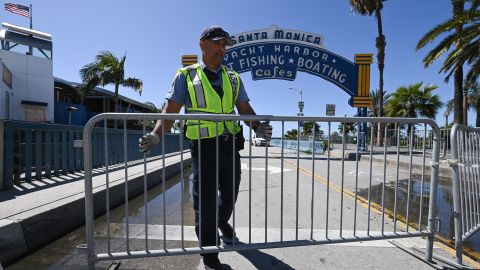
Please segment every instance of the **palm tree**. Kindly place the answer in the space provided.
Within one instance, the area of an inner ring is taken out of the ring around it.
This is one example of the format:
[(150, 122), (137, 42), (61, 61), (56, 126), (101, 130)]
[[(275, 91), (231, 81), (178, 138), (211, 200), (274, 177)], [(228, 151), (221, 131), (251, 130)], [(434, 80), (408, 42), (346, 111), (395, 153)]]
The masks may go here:
[(469, 108), (474, 108), (476, 112), (476, 122), (475, 126), (480, 128), (480, 85), (476, 82), (472, 83), (468, 82), (466, 87), (467, 89), (467, 98), (468, 102), (467, 103)]
[[(467, 109), (469, 109), (473, 108), (476, 112), (476, 120), (475, 125), (476, 127), (480, 127), (480, 85), (476, 82), (472, 83), (468, 81), (466, 81), (463, 87), (464, 87), (466, 93), (467, 99)], [(451, 112), (454, 108), (454, 100), (452, 99), (447, 102), (446, 106), (446, 110), (444, 114), (447, 120), (449, 118), (448, 117)], [(448, 123), (445, 124), (448, 125)]]
[(112, 52), (106, 51), (101, 51), (95, 58), (95, 62), (89, 63), (81, 68), (80, 73), (83, 83), (80, 89), (82, 97), (86, 96), (93, 88), (99, 85), (106, 86), (104, 85), (113, 84), (115, 89), (114, 96), (114, 111), (117, 112), (118, 94), (120, 86), (132, 88), (141, 95), (142, 92), (143, 82), (139, 79), (131, 77), (125, 78), (124, 74), (125, 70), (124, 66), (126, 59), (126, 55), (119, 59)]
[(292, 140), (293, 140), (297, 139), (297, 135), (298, 133), (297, 129), (290, 129), (292, 130), (288, 130), (285, 135), (285, 138)]
[[(307, 121), (303, 123), (303, 130), (302, 135), (313, 135), (313, 132), (315, 132), (315, 135), (319, 135), (320, 131), (320, 125), (315, 122), (311, 121)], [(315, 124), (315, 131), (313, 131), (313, 128)]]
[(356, 135), (356, 131), (357, 123), (349, 122), (340, 122), (338, 126), (338, 130), (340, 134), (343, 134), (343, 130), (345, 126), (345, 134), (348, 135), (351, 133), (354, 137)]
[[(379, 72), (379, 103), (383, 106), (379, 106), (378, 117), (383, 117), (384, 115), (383, 104), (385, 103), (384, 99), (383, 88), (383, 76), (385, 56), (385, 51), (386, 43), (385, 36), (383, 33), (382, 18), (381, 11), (383, 7), (383, 2), (387, 0), (349, 0), (350, 5), (353, 11), (365, 16), (366, 15), (370, 16), (374, 13), (377, 20), (378, 35), (376, 39), (377, 57)], [(380, 131), (378, 134), (378, 141), (381, 145), (382, 138), (381, 140), (382, 134)]]
[(447, 128), (449, 126), (448, 119), (449, 116), (453, 110), (454, 104), (454, 99), (450, 99), (446, 104), (446, 108), (445, 111), (443, 115), (445, 118), (445, 127)]
[(370, 95), (372, 99), (372, 104), (370, 108), (369, 106), (368, 116), (371, 117), (379, 117), (381, 109), (384, 113), (385, 112), (385, 108), (384, 104), (388, 102), (388, 101), (391, 97), (391, 94), (387, 94), (387, 90), (383, 92), (383, 102), (384, 100), (383, 108), (381, 108), (381, 102), (380, 92), (378, 89), (370, 91)]
[[(438, 95), (431, 93), (439, 87), (432, 84), (425, 86), (424, 87), (422, 82), (407, 86), (403, 86), (399, 88), (392, 94), (390, 99), (386, 106), (388, 116), (393, 117), (415, 118), (424, 117), (434, 119), (438, 111), (443, 105)], [(412, 125), (408, 125), (407, 135), (411, 133)]]
[[(369, 107), (368, 116), (371, 117), (380, 117), (380, 111), (381, 111), (385, 112), (385, 108), (384, 104), (387, 103), (391, 96), (391, 94), (387, 94), (386, 90), (383, 93), (383, 105), (382, 102), (382, 97), (380, 96), (380, 92), (377, 88), (377, 90), (374, 90), (370, 91), (370, 95), (372, 99), (372, 104), (370, 108)], [(378, 126), (377, 141), (379, 146), (382, 145), (381, 138), (382, 138), (381, 131), (381, 125), (382, 124), (378, 123)], [(374, 133), (375, 135), (375, 130), (377, 130), (377, 129), (374, 125)]]
[[(439, 72), (449, 73), (445, 79), (447, 81), (453, 72), (454, 78), (454, 122), (458, 124), (467, 124), (466, 103), (463, 98), (464, 93), (462, 88), (463, 80), (463, 65), (469, 58), (465, 56), (472, 53), (472, 47), (476, 46), (478, 51), (478, 35), (472, 35), (472, 32), (479, 32), (478, 27), (467, 27), (464, 32), (463, 26), (466, 22), (467, 16), (472, 17), (464, 13), (464, 8), (465, 0), (452, 0), (452, 10), (453, 14), (452, 18), (438, 25), (425, 34), (417, 44), (417, 51), (441, 36), (447, 35), (436, 47), (429, 52), (423, 60), (425, 67), (430, 65), (453, 46), (456, 47), (448, 55)], [(471, 8), (475, 8), (479, 5), (474, 3)], [(480, 62), (477, 67), (480, 71)]]
[(438, 96), (432, 94), (433, 90), (437, 89), (438, 87), (432, 84), (424, 86), (422, 82), (411, 85), (400, 87), (394, 92), (386, 105), (386, 109), (389, 117), (406, 117), (411, 118), (424, 117), (434, 119), (438, 111), (443, 105)]

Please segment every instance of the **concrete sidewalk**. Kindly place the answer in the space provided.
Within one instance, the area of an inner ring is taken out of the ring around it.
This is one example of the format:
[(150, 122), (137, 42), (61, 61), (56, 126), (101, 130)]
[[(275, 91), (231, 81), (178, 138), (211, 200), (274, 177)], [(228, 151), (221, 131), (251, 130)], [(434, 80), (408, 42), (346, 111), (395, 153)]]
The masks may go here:
[[(84, 173), (78, 172), (73, 174), (63, 175), (49, 179), (35, 180), (28, 183), (23, 183), (5, 191), (0, 191), (0, 262), (5, 266), (17, 260), (74, 230), (85, 223), (84, 209)], [(109, 166), (110, 204), (112, 208), (124, 202), (124, 191), (125, 172), (123, 164)], [(105, 168), (93, 170), (92, 180), (94, 195), (94, 211), (96, 217), (105, 212), (106, 183)], [(133, 162), (128, 162), (129, 197), (133, 198), (143, 192), (144, 171), (143, 160)], [(162, 160), (158, 157), (150, 158), (147, 164), (147, 173), (148, 189), (162, 183), (163, 165)], [(165, 160), (165, 175), (167, 179), (180, 172), (180, 153), (171, 153)], [(191, 163), (190, 152), (186, 151), (183, 156), (185, 167)]]

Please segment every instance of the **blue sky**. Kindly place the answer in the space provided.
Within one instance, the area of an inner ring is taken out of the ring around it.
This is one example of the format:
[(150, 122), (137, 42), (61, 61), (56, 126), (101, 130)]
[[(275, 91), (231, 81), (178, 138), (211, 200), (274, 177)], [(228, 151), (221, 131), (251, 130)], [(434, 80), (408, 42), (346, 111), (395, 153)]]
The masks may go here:
[[(78, 70), (84, 65), (94, 60), (94, 56), (101, 50), (109, 50), (120, 56), (127, 52), (126, 75), (143, 79), (144, 89), (141, 96), (129, 89), (120, 89), (121, 94), (143, 102), (148, 101), (160, 106), (169, 88), (176, 70), (180, 66), (180, 55), (185, 54), (201, 54), (198, 45), (199, 34), (206, 25), (221, 25), (231, 34), (265, 28), (275, 24), (282, 28), (295, 29), (324, 35), (324, 48), (353, 61), (355, 53), (376, 53), (375, 40), (377, 33), (377, 24), (375, 18), (352, 14), (347, 0), (313, 1), (300, 0), (288, 1), (259, 0), (255, 1), (117, 1), (109, 1), (19, 0), (12, 2), (26, 5), (33, 4), (33, 21), (34, 29), (52, 34), (54, 47), (54, 76), (76, 82), (80, 81)], [(437, 93), (444, 102), (453, 97), (453, 83), (444, 83), (444, 74), (438, 74), (439, 63), (427, 69), (423, 67), (422, 60), (429, 48), (417, 52), (414, 47), (423, 34), (439, 23), (449, 18), (451, 11), (451, 2), (446, 0), (404, 0), (385, 2), (383, 12), (383, 27), (387, 42), (384, 81), (384, 89), (391, 93), (400, 86), (421, 82), (438, 85)], [(357, 110), (348, 105), (349, 96), (340, 88), (315, 76), (299, 72), (295, 81), (270, 80), (252, 81), (250, 72), (241, 75), (252, 104), (257, 114), (280, 115), (297, 115), (299, 95), (289, 88), (303, 88), (305, 105), (304, 113), (308, 116), (324, 116), (326, 104), (336, 104), (336, 116), (354, 115)], [(26, 18), (4, 11), (2, 15), (2, 21), (28, 27), (29, 22)], [(374, 58), (371, 76), (371, 89), (378, 89), (378, 69)], [(443, 107), (436, 118), (440, 126), (444, 124)], [(469, 123), (474, 124), (474, 112), (469, 113)]]

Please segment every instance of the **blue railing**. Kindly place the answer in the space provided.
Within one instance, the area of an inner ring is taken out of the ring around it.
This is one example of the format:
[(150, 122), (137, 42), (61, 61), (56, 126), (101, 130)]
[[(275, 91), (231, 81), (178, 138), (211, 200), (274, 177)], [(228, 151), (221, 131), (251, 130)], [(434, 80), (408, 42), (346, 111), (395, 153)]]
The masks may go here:
[[(311, 153), (314, 149), (316, 154), (321, 154), (324, 152), (323, 149), (324, 143), (320, 141), (316, 141), (315, 144), (315, 148), (313, 142), (314, 141), (300, 141), (300, 142), (299, 146), (297, 140), (283, 140), (283, 147), (287, 149), (297, 150), (298, 149), (301, 151), (305, 152), (309, 152)], [(270, 146), (277, 147), (282, 147), (282, 140), (280, 139), (272, 139), (270, 142)]]
[[(53, 124), (35, 123), (16, 121), (4, 121), (4, 157), (3, 188), (10, 188), (14, 182), (37, 180), (72, 173), (83, 171), (83, 151), (79, 148), (74, 148), (73, 141), (82, 139), (83, 127)], [(124, 162), (124, 129), (109, 129), (107, 133), (109, 165), (114, 165)], [(92, 156), (93, 167), (100, 167), (105, 165), (104, 127), (99, 127), (94, 129), (92, 136), (93, 151)], [(140, 130), (127, 130), (127, 160), (131, 161), (143, 158), (143, 154), (138, 151), (138, 139), (144, 133)], [(165, 154), (179, 151), (180, 140), (184, 138), (178, 134), (165, 134)], [(162, 143), (160, 143), (149, 156), (162, 155)], [(189, 147), (189, 143), (183, 143), (185, 150)]]

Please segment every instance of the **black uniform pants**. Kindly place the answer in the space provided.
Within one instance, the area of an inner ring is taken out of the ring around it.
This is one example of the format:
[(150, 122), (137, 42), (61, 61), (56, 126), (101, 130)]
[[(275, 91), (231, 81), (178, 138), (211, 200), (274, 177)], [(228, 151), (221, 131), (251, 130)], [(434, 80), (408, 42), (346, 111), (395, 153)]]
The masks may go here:
[[(234, 152), (233, 136), (219, 136), (217, 149), (215, 138), (200, 140), (200, 148), (197, 140), (192, 140), (191, 145), (193, 176), (193, 195), (195, 215), (195, 230), (201, 246), (215, 246), (220, 239), (217, 239), (216, 216), (216, 207), (218, 201), (218, 226), (220, 227), (228, 222), (232, 214), (233, 208), (237, 198), (240, 181), (240, 175), (241, 171), (240, 162), (240, 156), (236, 148)], [(202, 254), (202, 256), (208, 256), (217, 257), (219, 253), (212, 253), (208, 254)], [(218, 154), (218, 189), (216, 183), (217, 175), (217, 152)]]

